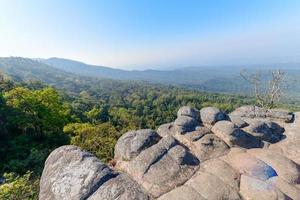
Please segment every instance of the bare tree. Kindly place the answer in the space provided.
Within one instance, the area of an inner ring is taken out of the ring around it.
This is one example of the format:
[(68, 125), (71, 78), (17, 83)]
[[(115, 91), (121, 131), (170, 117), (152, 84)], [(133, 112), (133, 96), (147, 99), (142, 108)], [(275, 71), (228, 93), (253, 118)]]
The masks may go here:
[(280, 101), (283, 95), (283, 92), (286, 75), (282, 70), (271, 70), (270, 73), (271, 76), (267, 83), (262, 79), (262, 75), (261, 71), (256, 71), (255, 73), (249, 74), (246, 73), (246, 70), (242, 70), (240, 73), (241, 77), (245, 80), (252, 85), (257, 102), (261, 107), (272, 108)]

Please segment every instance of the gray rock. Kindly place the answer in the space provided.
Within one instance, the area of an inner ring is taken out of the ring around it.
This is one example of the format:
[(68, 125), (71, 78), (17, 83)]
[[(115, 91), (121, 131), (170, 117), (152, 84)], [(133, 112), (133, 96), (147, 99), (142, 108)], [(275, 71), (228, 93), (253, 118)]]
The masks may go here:
[(182, 133), (191, 131), (195, 130), (195, 129), (199, 124), (199, 122), (193, 118), (192, 117), (184, 116), (181, 116), (177, 117), (177, 118), (174, 123), (177, 127), (178, 128), (177, 130), (178, 132), (182, 132)]
[(230, 115), (228, 115), (229, 120), (235, 124), (238, 128), (243, 128), (249, 125), (248, 124), (248, 123), (243, 120), (240, 116)]
[(245, 148), (262, 148), (264, 144), (259, 140), (253, 136), (240, 129), (230, 121), (219, 121), (211, 129), (214, 134), (223, 140), (226, 144), (230, 146), (230, 147), (237, 146)]
[(135, 180), (145, 188), (153, 197), (157, 197), (168, 192), (178, 186), (182, 184), (189, 179), (198, 168), (199, 163), (198, 159), (191, 154), (183, 147), (173, 138), (168, 135), (160, 140), (160, 142), (141, 152), (136, 158), (129, 162), (128, 168), (123, 169)]
[(103, 184), (110, 179), (118, 175), (109, 168), (94, 156), (87, 152), (81, 151), (79, 147), (71, 146), (63, 146), (53, 151), (46, 160), (45, 165), (40, 182), (40, 187), (39, 200), (75, 200), (84, 199), (90, 196), (94, 192)]
[(208, 126), (210, 129), (211, 125), (213, 125), (218, 121), (224, 120), (226, 119), (226, 115), (217, 108), (213, 107), (205, 107), (200, 110), (200, 117), (203, 124)]
[(300, 188), (298, 188), (294, 185), (287, 182), (281, 178), (277, 176), (276, 176), (267, 180), (266, 183), (270, 184), (273, 187), (277, 188), (285, 194), (292, 199), (300, 199)]
[(219, 178), (216, 176), (207, 172), (199, 171), (184, 185), (186, 185), (192, 188), (198, 193), (206, 199), (209, 200), (221, 200), (225, 199), (236, 200), (241, 200), (237, 190), (236, 190), (229, 185), (228, 185)]
[(194, 118), (194, 119), (199, 121), (200, 117), (199, 111), (196, 109), (192, 108), (188, 106), (184, 106), (180, 108), (177, 113), (177, 117), (184, 116), (186, 116)]
[(120, 174), (114, 178), (110, 179), (103, 184), (101, 186), (93, 195), (88, 198), (88, 200), (131, 200), (129, 199), (136, 200), (150, 200), (150, 197), (147, 195), (145, 193), (136, 182), (131, 179), (126, 175), (122, 174)]
[(228, 164), (220, 159), (216, 158), (218, 159), (212, 159), (201, 163), (200, 170), (202, 170), (214, 175), (220, 179), (225, 183), (229, 185), (233, 188), (237, 190), (239, 190), (240, 176), (239, 172), (232, 167)]
[(243, 175), (241, 177), (240, 192), (242, 196), (244, 199), (259, 200), (263, 199), (264, 200), (286, 200), (290, 199), (289, 197), (284, 194), (279, 190), (277, 188), (266, 182), (249, 176)]
[(147, 148), (155, 144), (159, 141), (161, 137), (155, 131), (148, 129), (141, 129), (143, 130), (131, 131), (126, 133), (120, 137), (115, 147), (115, 159), (130, 160), (135, 157), (142, 151)]
[(178, 187), (166, 194), (161, 196), (158, 200), (207, 200), (203, 197), (197, 192), (192, 188), (185, 185)]
[(205, 135), (211, 133), (211, 132), (208, 128), (199, 126), (198, 125), (195, 129), (195, 131), (188, 132), (184, 134), (189, 141), (193, 141), (194, 142), (200, 139)]
[(292, 121), (294, 117), (292, 116), (294, 115), (289, 112), (284, 110), (272, 109), (267, 109), (256, 106), (252, 106), (251, 105), (247, 106), (243, 106), (238, 108), (230, 114), (233, 115), (242, 117), (253, 118), (272, 118), (285, 121), (286, 122), (290, 122)]
[(251, 149), (247, 151), (247, 152), (253, 156), (261, 160), (274, 168), (279, 177), (281, 177), (281, 178), (289, 183), (298, 185), (299, 183), (300, 185), (300, 165), (287, 158), (286, 157), (266, 149), (262, 150), (263, 149)]
[(257, 138), (271, 143), (275, 143), (279, 141), (283, 138), (283, 135), (284, 129), (276, 123), (274, 122), (257, 120), (251, 123), (250, 124), (250, 125), (245, 128), (244, 129), (244, 130), (252, 135)]
[(200, 139), (194, 142), (193, 146), (194, 146), (193, 152), (200, 161), (204, 161), (209, 159), (216, 158), (223, 155), (227, 153), (229, 149), (228, 145), (219, 138), (213, 134), (206, 134)]
[(227, 163), (239, 172), (239, 173), (248, 175), (249, 176), (262, 180), (267, 180), (272, 177), (277, 176), (277, 173), (273, 167), (251, 155), (245, 152), (234, 151), (230, 151), (226, 156), (219, 158), (221, 159), (225, 162)]
[(171, 123), (163, 124), (158, 127), (157, 132), (161, 137), (164, 137), (168, 135), (171, 136), (175, 134), (176, 132), (176, 128), (173, 122)]

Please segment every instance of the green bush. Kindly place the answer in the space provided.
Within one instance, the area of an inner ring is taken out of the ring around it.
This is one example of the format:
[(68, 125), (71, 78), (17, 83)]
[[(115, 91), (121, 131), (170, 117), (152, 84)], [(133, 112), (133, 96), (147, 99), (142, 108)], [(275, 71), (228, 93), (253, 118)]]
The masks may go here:
[(0, 200), (34, 200), (38, 199), (39, 180), (33, 177), (32, 174), (34, 172), (28, 171), (27, 173), (22, 176), (19, 176), (14, 173), (6, 173), (3, 175), (6, 181), (4, 184), (0, 185)]

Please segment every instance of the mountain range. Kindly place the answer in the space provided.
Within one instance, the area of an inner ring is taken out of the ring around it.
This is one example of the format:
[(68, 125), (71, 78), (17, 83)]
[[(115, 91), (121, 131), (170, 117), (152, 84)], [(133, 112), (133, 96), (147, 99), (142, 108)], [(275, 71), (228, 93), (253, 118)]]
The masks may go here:
[(0, 70), (9, 75), (18, 79), (22, 79), (26, 80), (31, 79), (36, 79), (51, 84), (55, 84), (57, 79), (65, 79), (71, 76), (82, 77), (90, 77), (104, 79), (140, 81), (146, 81), (150, 83), (158, 83), (178, 86), (186, 88), (212, 92), (233, 93), (239, 93), (244, 94), (250, 92), (251, 88), (247, 82), (241, 78), (239, 74), (242, 69), (245, 69), (249, 72), (253, 72), (261, 69), (263, 74), (267, 74), (269, 69), (282, 68), (287, 74), (287, 79), (290, 85), (288, 92), (291, 97), (298, 98), (300, 93), (300, 86), (299, 82), (300, 78), (300, 63), (292, 63), (265, 65), (228, 66), (213, 66), (191, 67), (182, 68), (170, 70), (130, 70), (124, 70), (107, 67), (86, 64), (82, 62), (61, 58), (37, 59), (33, 59), (17, 57), (2, 57), (0, 60)]

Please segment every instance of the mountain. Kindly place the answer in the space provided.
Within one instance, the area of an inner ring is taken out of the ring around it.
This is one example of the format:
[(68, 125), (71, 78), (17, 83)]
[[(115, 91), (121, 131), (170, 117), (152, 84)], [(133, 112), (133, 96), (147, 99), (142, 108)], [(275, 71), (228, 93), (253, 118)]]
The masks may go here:
[(284, 63), (264, 64), (237, 66), (212, 66), (190, 67), (168, 70), (142, 70), (144, 71), (133, 70), (129, 71), (94, 65), (90, 65), (77, 61), (59, 58), (51, 58), (42, 60), (40, 61), (58, 69), (80, 75), (107, 78), (121, 80), (140, 80), (173, 85), (205, 91), (229, 93), (238, 93), (247, 94), (251, 91), (251, 87), (245, 80), (240, 77), (240, 71), (245, 68), (249, 73), (256, 71), (262, 71), (265, 81), (268, 81), (269, 71), (273, 69), (283, 69), (287, 74), (287, 80), (289, 87), (287, 90), (295, 96), (300, 97), (300, 86), (299, 82), (300, 78), (300, 63)]
[(232, 77), (239, 78), (239, 69), (228, 67), (226, 67), (225, 71), (223, 67), (203, 67), (199, 68), (193, 67), (187, 68), (183, 68), (171, 70), (145, 70), (141, 71), (135, 70), (127, 71), (129, 70), (123, 70), (100, 66), (90, 65), (77, 61), (59, 58), (51, 58), (47, 59), (41, 59), (40, 61), (55, 68), (69, 72), (79, 75), (83, 75), (95, 77), (108, 78), (122, 80), (142, 80), (154, 82), (159, 83), (165, 83), (170, 84), (191, 86), (200, 85), (204, 83), (213, 79), (226, 78), (228, 82)]
[[(243, 67), (235, 66), (213, 66), (191, 67), (169, 70), (145, 70), (141, 71), (135, 70), (125, 70), (117, 69), (101, 66), (91, 65), (72, 60), (60, 58), (38, 59), (32, 59), (16, 57), (9, 57), (7, 58), (0, 58), (0, 69), (16, 79), (30, 80), (29, 79), (39, 80), (48, 84), (60, 87), (64, 87), (65, 82), (69, 79), (79, 81), (84, 79), (87, 81), (92, 81), (91, 78), (100, 79), (104, 81), (110, 79), (125, 81), (146, 81), (146, 82), (172, 85), (190, 89), (212, 92), (248, 94), (251, 90), (251, 86), (244, 80), (239, 75), (241, 69), (244, 68), (249, 72), (253, 72), (261, 69), (264, 81), (268, 80), (268, 73), (270, 69), (281, 68), (287, 73), (287, 82), (289, 86), (286, 90), (290, 97), (296, 99), (300, 99), (300, 64), (293, 63), (266, 65), (247, 65)], [(70, 81), (69, 84), (72, 85), (74, 81)]]

